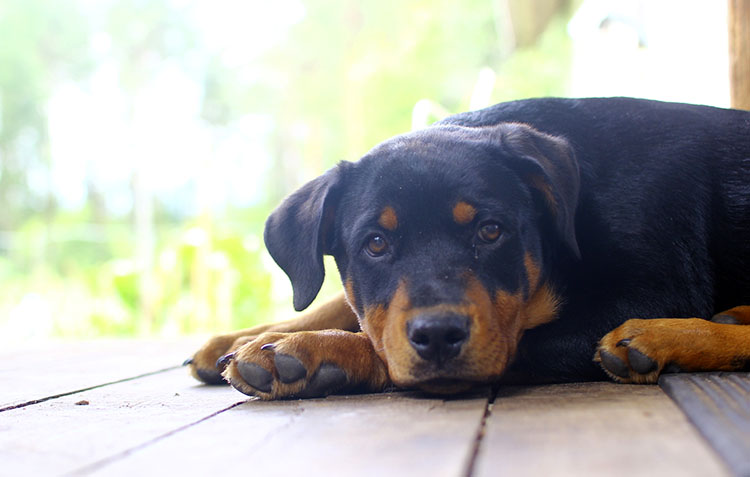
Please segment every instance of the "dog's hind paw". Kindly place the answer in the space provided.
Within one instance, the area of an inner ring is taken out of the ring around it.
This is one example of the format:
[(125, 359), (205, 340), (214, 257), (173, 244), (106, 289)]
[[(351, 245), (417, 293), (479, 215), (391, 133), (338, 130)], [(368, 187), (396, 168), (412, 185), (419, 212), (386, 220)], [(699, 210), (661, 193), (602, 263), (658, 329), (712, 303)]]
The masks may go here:
[(600, 342), (594, 359), (613, 380), (625, 383), (655, 383), (661, 374), (673, 372), (722, 371), (732, 371), (741, 370), (748, 366), (748, 352), (750, 348), (747, 338), (750, 332), (746, 326), (728, 325), (697, 318), (688, 319), (633, 319), (627, 321), (603, 337)]
[(341, 331), (326, 330), (291, 333), (265, 333), (225, 358), (226, 368), (222, 376), (240, 392), (263, 399), (307, 398), (322, 397), (334, 393), (380, 391), (389, 384), (386, 367), (374, 351), (369, 340), (364, 334)]

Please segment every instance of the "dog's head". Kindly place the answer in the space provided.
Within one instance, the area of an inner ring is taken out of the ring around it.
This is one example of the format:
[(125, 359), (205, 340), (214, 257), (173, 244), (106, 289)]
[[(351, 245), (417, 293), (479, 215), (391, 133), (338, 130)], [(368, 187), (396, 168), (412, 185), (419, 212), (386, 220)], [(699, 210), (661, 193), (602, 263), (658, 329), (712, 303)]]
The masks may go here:
[(509, 123), (486, 127), (436, 126), (396, 137), (381, 144), (356, 163), (343, 162), (291, 195), (269, 217), (264, 235), (269, 252), (293, 282), (295, 309), (305, 309), (317, 295), (324, 277), (323, 254), (334, 255), (350, 304), (396, 384), (446, 392), (458, 391), (475, 382), (486, 382), (498, 378), (512, 360), (523, 331), (555, 319), (559, 300), (547, 279), (545, 264), (552, 253), (579, 254), (573, 225), (579, 186), (578, 166), (568, 142), (521, 124)]

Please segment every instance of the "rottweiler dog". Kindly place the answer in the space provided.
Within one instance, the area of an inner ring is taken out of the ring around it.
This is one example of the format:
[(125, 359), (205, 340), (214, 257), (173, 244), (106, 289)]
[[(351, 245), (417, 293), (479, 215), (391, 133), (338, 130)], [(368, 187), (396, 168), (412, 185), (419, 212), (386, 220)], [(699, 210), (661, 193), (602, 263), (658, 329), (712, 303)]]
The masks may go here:
[(225, 380), (241, 392), (265, 399), (308, 397), (400, 387), (455, 394), (481, 383), (513, 382), (536, 383), (611, 379), (626, 383), (654, 383), (662, 372), (750, 369), (750, 306), (750, 269), (750, 112), (626, 98), (557, 99), (545, 98), (510, 102), (450, 117), (427, 128), (386, 140), (356, 162), (342, 162), (288, 197), (268, 218), (264, 239), (271, 255), (292, 281), (294, 309), (305, 310), (317, 295), (324, 277), (323, 254), (334, 256), (344, 287), (343, 295), (298, 318), (213, 338), (188, 361), (195, 378), (211, 384)]

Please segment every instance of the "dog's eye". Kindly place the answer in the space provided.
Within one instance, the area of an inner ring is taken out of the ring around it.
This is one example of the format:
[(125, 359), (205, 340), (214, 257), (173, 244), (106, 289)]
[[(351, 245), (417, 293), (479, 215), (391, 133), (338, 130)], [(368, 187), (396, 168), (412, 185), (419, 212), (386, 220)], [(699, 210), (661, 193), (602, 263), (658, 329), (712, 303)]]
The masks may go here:
[(386, 253), (388, 249), (388, 244), (384, 237), (380, 235), (375, 234), (369, 238), (366, 246), (366, 250), (368, 254), (374, 257), (379, 257)]
[(500, 225), (494, 222), (489, 222), (481, 225), (477, 233), (479, 239), (486, 243), (492, 243), (496, 241), (501, 237), (502, 233)]

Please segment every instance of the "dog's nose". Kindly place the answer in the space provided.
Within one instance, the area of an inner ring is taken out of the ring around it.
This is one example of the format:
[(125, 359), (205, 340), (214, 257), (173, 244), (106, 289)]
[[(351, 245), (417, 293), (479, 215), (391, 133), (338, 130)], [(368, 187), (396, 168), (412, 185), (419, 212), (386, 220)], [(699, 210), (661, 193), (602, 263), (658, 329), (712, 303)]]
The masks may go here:
[(456, 314), (427, 314), (416, 316), (407, 323), (407, 336), (410, 343), (417, 352), (419, 356), (428, 361), (441, 365), (459, 354), (464, 343), (469, 339), (469, 318)]

